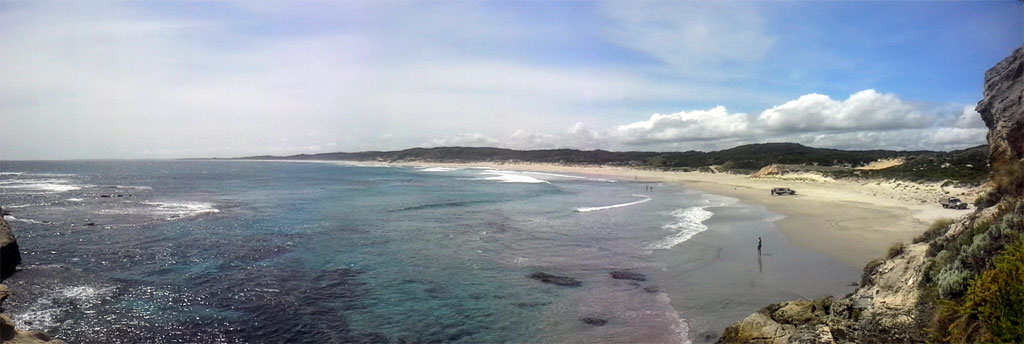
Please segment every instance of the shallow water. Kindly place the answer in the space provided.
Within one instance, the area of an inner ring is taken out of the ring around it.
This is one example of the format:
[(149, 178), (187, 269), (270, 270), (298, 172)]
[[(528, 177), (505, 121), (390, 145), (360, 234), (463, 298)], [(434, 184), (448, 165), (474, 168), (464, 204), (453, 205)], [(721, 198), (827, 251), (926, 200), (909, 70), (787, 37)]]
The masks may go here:
[[(0, 199), (23, 249), (23, 269), (6, 281), (19, 291), (7, 304), (23, 327), (45, 331), (69, 342), (539, 342), (686, 342), (769, 303), (799, 295), (811, 297), (845, 291), (843, 280), (855, 278), (857, 271), (830, 259), (789, 246), (770, 224), (772, 213), (723, 198), (659, 184), (650, 192), (644, 184), (564, 175), (469, 168), (464, 169), (356, 166), (341, 164), (234, 161), (129, 161), (0, 162)], [(579, 288), (543, 284), (526, 276), (539, 270), (582, 280)], [(763, 258), (760, 271), (752, 267), (748, 239), (762, 235), (773, 252)], [(646, 273), (647, 281), (614, 280), (608, 275), (613, 269)], [(609, 320), (603, 327), (584, 324), (582, 316)]]

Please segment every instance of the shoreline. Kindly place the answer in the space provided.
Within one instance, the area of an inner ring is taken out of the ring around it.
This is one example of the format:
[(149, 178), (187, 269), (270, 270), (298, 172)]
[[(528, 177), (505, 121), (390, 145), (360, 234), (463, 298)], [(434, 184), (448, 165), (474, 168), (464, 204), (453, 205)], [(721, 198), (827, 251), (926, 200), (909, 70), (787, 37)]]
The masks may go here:
[[(956, 188), (935, 183), (923, 184), (899, 181), (863, 180), (859, 181), (835, 180), (811, 174), (790, 174), (783, 177), (752, 178), (745, 175), (719, 173), (659, 171), (612, 166), (580, 166), (536, 163), (495, 163), (491, 162), (469, 163), (409, 162), (388, 163), (306, 160), (302, 162), (347, 163), (411, 167), (483, 167), (523, 172), (548, 172), (578, 174), (626, 181), (655, 182), (676, 185), (717, 195), (737, 198), (743, 203), (764, 205), (769, 211), (784, 216), (773, 224), (792, 244), (805, 249), (825, 254), (858, 269), (874, 259), (883, 257), (890, 246), (899, 243), (907, 243), (927, 229), (934, 220), (960, 217), (970, 212), (961, 210), (943, 209), (935, 202), (943, 195), (959, 197), (970, 203), (981, 188)], [(790, 187), (798, 192), (793, 196), (770, 196), (771, 187)]]

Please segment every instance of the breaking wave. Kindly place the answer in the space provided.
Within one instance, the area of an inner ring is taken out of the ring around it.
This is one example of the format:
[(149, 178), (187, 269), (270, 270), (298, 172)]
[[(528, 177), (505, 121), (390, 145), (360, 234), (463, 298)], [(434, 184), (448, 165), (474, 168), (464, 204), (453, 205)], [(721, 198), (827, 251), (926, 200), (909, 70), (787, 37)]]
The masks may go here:
[(514, 173), (509, 171), (493, 170), (487, 170), (478, 174), (483, 175), (489, 175), (492, 177), (485, 177), (481, 179), (485, 180), (496, 181), (507, 183), (530, 183), (534, 184), (543, 183), (551, 184), (547, 181), (532, 177)]
[(630, 206), (640, 204), (651, 201), (653, 199), (644, 195), (635, 194), (632, 196), (639, 197), (643, 197), (644, 199), (632, 202), (611, 205), (607, 206), (591, 207), (586, 207), (576, 208), (575, 211), (580, 212), (589, 212), (617, 208)]
[(663, 225), (663, 229), (675, 231), (675, 233), (649, 246), (650, 249), (669, 249), (677, 245), (690, 239), (695, 235), (708, 229), (703, 223), (714, 215), (714, 213), (705, 209), (710, 206), (699, 206), (675, 210), (671, 214), (676, 220), (676, 221)]

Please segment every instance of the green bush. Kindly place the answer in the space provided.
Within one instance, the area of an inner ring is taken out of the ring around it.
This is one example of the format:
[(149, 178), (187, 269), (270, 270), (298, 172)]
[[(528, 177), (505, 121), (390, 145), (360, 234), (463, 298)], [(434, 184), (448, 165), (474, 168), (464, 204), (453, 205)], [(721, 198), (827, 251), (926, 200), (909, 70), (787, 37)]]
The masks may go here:
[(866, 265), (864, 269), (861, 277), (860, 286), (868, 286), (870, 283), (870, 276), (877, 268), (883, 264), (885, 260), (881, 258), (878, 258), (871, 261)]
[(981, 195), (977, 197), (973, 203), (976, 208), (980, 209), (984, 209), (997, 204), (1001, 196), (1001, 195), (997, 190), (993, 189), (988, 191)]
[(958, 259), (957, 261), (943, 267), (937, 275), (933, 278), (936, 284), (940, 297), (947, 299), (952, 299), (960, 296), (967, 289), (968, 283), (973, 274), (968, 270), (963, 268)]
[(949, 335), (946, 340), (952, 342), (981, 342), (1020, 343), (1024, 342), (1024, 240), (1018, 240), (1013, 244), (1008, 246), (1006, 250), (994, 260), (992, 269), (986, 271), (971, 282), (963, 304), (956, 308), (959, 317), (949, 327)]
[(987, 230), (974, 236), (969, 246), (959, 254), (965, 267), (977, 272), (987, 268), (992, 258), (1000, 251), (1012, 242), (1017, 241), (1024, 233), (1024, 216), (1018, 213), (1006, 212), (999, 220), (988, 226)]
[(886, 257), (886, 259), (891, 259), (897, 256), (903, 252), (906, 246), (902, 243), (896, 243), (889, 247)]
[(954, 221), (951, 219), (939, 219), (934, 222), (925, 232), (913, 239), (913, 243), (919, 243), (932, 240), (941, 236), (945, 234)]

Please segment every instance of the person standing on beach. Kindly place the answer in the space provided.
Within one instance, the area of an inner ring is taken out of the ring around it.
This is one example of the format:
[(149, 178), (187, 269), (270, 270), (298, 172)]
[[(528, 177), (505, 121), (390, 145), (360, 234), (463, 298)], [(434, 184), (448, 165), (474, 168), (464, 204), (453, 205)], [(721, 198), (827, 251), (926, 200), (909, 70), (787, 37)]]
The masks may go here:
[(757, 250), (760, 257), (761, 254), (762, 244), (762, 240), (760, 236), (758, 239)]

